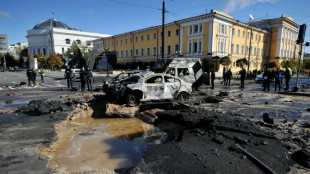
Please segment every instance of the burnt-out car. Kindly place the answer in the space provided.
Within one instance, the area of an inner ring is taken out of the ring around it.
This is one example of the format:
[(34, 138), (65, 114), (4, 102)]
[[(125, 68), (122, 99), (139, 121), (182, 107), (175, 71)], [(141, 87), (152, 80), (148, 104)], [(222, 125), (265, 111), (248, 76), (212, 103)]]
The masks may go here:
[(192, 91), (192, 84), (188, 83), (177, 77), (162, 73), (145, 72), (141, 73), (135, 74), (123, 80), (118, 83), (114, 83), (113, 85), (106, 87), (105, 91), (109, 97), (115, 99), (119, 99), (126, 102), (130, 106), (135, 106), (144, 101), (151, 101), (168, 100), (177, 99), (181, 101), (184, 101), (188, 99)]

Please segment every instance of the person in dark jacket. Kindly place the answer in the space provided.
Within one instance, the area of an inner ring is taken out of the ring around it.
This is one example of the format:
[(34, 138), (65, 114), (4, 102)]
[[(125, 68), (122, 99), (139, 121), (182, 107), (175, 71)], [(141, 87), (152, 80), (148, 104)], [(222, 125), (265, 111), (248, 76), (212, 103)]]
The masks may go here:
[(34, 78), (34, 72), (33, 68), (28, 68), (26, 72), (26, 73), (28, 80), (28, 85), (31, 85), (31, 81), (32, 82), (34, 86), (35, 84), (35, 79), (34, 81), (35, 76)]
[(275, 73), (275, 91), (277, 91), (277, 85), (279, 87), (279, 91), (281, 91), (281, 83), (282, 73), (280, 72), (280, 68), (277, 68), (277, 71)]
[(72, 76), (72, 71), (70, 67), (68, 65), (65, 70), (65, 77), (67, 80), (67, 82), (68, 88), (73, 87)]
[(229, 69), (226, 73), (226, 85), (230, 85), (232, 74), (231, 70)]
[(285, 72), (286, 87), (285, 90), (289, 90), (289, 82), (291, 78), (292, 73), (291, 68), (290, 68), (287, 66), (285, 66), (286, 71)]
[(270, 87), (271, 77), (271, 73), (268, 67), (264, 73), (263, 72), (263, 77), (264, 81), (263, 84), (264, 88), (263, 91), (267, 90), (266, 89), (267, 87), (268, 91), (270, 91)]
[(221, 84), (224, 83), (225, 86), (226, 84), (226, 79), (227, 81), (226, 77), (226, 73), (224, 69), (223, 74), (223, 81), (222, 80)]
[(87, 68), (86, 69), (87, 77), (86, 81), (87, 79), (87, 85), (88, 91), (93, 91), (93, 87), (91, 86), (93, 86), (92, 81), (93, 83), (93, 77), (92, 72), (89, 67)]
[(86, 72), (84, 67), (83, 66), (80, 72), (81, 86), (81, 91), (84, 92), (85, 91), (85, 87), (87, 79), (87, 72)]
[(211, 89), (214, 89), (214, 85), (215, 75), (215, 73), (213, 69), (211, 72), (211, 85), (212, 85)]
[(240, 73), (241, 77), (241, 88), (244, 88), (244, 83), (246, 75), (246, 71), (243, 66), (242, 69)]

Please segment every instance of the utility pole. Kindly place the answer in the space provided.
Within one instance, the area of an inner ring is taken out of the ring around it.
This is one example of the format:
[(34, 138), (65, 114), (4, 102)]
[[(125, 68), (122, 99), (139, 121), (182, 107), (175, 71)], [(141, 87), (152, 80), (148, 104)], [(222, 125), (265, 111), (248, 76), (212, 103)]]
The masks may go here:
[(6, 69), (6, 55), (4, 55), (4, 62), (3, 65), (5, 71)]
[(251, 47), (252, 33), (252, 29), (253, 31), (251, 24), (250, 25), (251, 29), (250, 36), (249, 49), (248, 60), (248, 64), (247, 73), (249, 73), (250, 63)]
[(163, 2), (162, 7), (163, 5), (162, 10), (162, 59), (164, 59), (164, 37), (165, 39), (164, 34), (164, 30), (165, 16), (165, 1), (163, 0)]

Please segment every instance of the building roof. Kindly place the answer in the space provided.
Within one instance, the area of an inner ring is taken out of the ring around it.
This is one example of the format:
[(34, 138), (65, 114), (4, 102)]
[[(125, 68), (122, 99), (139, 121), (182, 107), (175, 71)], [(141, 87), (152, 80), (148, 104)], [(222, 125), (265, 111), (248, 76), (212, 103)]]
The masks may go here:
[(49, 19), (41, 22), (35, 25), (33, 29), (46, 29), (57, 28), (71, 30), (71, 27), (70, 27), (64, 23), (53, 18), (51, 19)]

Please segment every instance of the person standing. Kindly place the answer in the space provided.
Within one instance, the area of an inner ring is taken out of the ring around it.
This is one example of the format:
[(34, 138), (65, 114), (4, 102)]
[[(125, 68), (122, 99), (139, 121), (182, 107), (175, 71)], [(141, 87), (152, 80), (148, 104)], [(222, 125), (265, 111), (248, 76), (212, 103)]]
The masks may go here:
[(91, 86), (93, 86), (92, 81), (93, 83), (93, 77), (92, 72), (89, 67), (86, 69), (87, 76), (87, 80), (86, 78), (87, 82), (87, 85), (88, 91), (93, 91), (93, 87)]
[(31, 68), (29, 67), (26, 72), (26, 73), (28, 80), (28, 84), (30, 87), (31, 83), (32, 82), (34, 86), (35, 82), (34, 79), (34, 75), (33, 68)]
[(229, 69), (226, 73), (226, 85), (230, 85), (232, 74), (231, 69)]
[(39, 73), (41, 77), (41, 84), (44, 85), (45, 85), (45, 80), (44, 75), (45, 77), (45, 72), (41, 67), (39, 70)]
[(286, 71), (285, 72), (286, 86), (285, 90), (289, 90), (289, 82), (291, 78), (292, 73), (291, 69), (287, 66), (285, 66)]
[(223, 81), (222, 80), (221, 84), (224, 83), (225, 86), (226, 84), (226, 72), (224, 68), (223, 75)]
[(281, 83), (282, 73), (280, 72), (280, 68), (277, 68), (277, 71), (275, 73), (275, 92), (277, 89), (277, 85), (279, 87), (279, 91), (281, 91)]
[(85, 87), (87, 79), (87, 72), (86, 72), (84, 67), (82, 67), (80, 72), (81, 86), (81, 91), (84, 92), (85, 91)]
[(211, 85), (212, 85), (211, 89), (214, 89), (214, 85), (215, 75), (215, 73), (213, 69), (211, 72)]
[(72, 76), (72, 72), (70, 67), (68, 65), (65, 70), (65, 77), (67, 80), (67, 82), (68, 88), (73, 87)]
[(270, 91), (270, 87), (271, 77), (271, 73), (268, 67), (267, 70), (263, 73), (263, 77), (264, 81), (263, 84), (264, 88), (263, 91), (267, 90), (266, 89), (267, 87), (268, 91)]
[(246, 75), (246, 71), (242, 65), (242, 69), (240, 73), (241, 77), (241, 88), (244, 88), (244, 83)]

